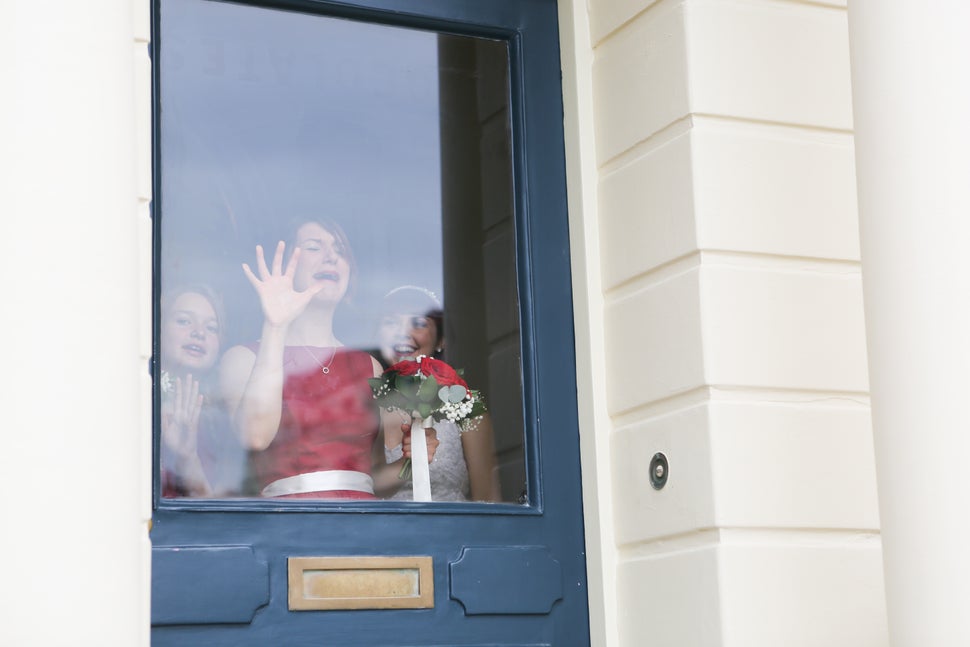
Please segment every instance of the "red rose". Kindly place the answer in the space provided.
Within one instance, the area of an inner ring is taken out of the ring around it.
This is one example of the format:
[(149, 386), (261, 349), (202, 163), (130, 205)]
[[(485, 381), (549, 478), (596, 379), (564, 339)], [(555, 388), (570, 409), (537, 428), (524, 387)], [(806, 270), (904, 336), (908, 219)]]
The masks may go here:
[(439, 385), (444, 386), (459, 385), (467, 389), (468, 385), (451, 366), (440, 360), (427, 357), (421, 359), (420, 367), (422, 374), (426, 376), (433, 377)]
[(420, 366), (417, 362), (409, 360), (403, 360), (393, 365), (384, 371), (387, 373), (392, 373), (404, 376), (416, 375), (420, 371)]

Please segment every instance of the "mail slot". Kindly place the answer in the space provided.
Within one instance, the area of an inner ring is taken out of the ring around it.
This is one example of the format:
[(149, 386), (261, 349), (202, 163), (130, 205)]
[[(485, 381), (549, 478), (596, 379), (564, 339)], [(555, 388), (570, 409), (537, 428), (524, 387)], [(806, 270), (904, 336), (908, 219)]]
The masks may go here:
[(288, 562), (288, 601), (290, 610), (383, 609), (434, 608), (433, 564), (431, 556), (354, 556), (350, 557), (289, 557)]

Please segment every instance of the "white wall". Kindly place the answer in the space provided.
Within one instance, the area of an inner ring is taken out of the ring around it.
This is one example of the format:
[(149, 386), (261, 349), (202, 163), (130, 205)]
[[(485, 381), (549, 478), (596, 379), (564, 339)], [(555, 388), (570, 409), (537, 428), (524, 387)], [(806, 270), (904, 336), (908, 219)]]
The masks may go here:
[(3, 516), (0, 550), (4, 556), (0, 645), (148, 646), (149, 607), (150, 429), (150, 227), (146, 204), (150, 194), (148, 2), (122, 0), (33, 2), (21, 0), (0, 4), (0, 78), (5, 79), (0, 120), (0, 269), (4, 278), (2, 314), (3, 350), (2, 423), (5, 444), (0, 456), (0, 506)]
[(970, 5), (957, 2), (880, 2), (853, 0), (850, 11), (853, 81), (858, 149), (857, 159), (863, 266), (872, 387), (874, 427), (891, 643), (894, 647), (970, 644), (970, 617), (965, 610), (970, 594), (970, 554), (965, 545), (970, 528), (966, 507), (970, 492), (965, 460), (970, 450), (970, 410), (965, 406), (970, 385), (970, 274), (967, 270), (966, 240), (970, 239), (970, 123), (966, 117), (970, 111), (970, 43), (966, 36)]
[[(883, 645), (887, 639), (869, 406), (856, 211), (845, 3), (756, 0), (599, 1), (565, 5), (562, 14), (566, 102), (577, 323), (587, 517), (591, 579), (602, 587), (606, 609), (592, 602), (596, 645)], [(647, 461), (659, 450), (670, 460), (670, 480), (662, 492), (651, 489)]]

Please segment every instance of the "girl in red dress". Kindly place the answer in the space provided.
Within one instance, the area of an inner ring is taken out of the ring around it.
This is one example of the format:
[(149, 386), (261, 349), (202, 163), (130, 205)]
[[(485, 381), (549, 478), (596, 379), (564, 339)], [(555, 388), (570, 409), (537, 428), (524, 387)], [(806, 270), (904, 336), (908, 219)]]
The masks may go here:
[[(349, 244), (340, 226), (330, 221), (307, 221), (297, 228), (292, 253), (284, 266), (285, 242), (279, 241), (271, 265), (267, 265), (262, 247), (256, 247), (256, 272), (244, 263), (243, 270), (259, 296), (264, 318), (259, 344), (233, 347), (225, 353), (220, 369), (220, 387), (235, 429), (243, 443), (254, 452), (253, 466), (264, 497), (374, 499), (377, 492), (394, 489), (400, 465), (384, 463), (383, 442), (377, 443), (380, 421), (367, 379), (381, 374), (380, 364), (364, 352), (345, 348), (333, 331), (334, 314), (355, 280), (356, 268)], [(433, 435), (429, 439), (429, 453), (433, 455), (437, 442)]]

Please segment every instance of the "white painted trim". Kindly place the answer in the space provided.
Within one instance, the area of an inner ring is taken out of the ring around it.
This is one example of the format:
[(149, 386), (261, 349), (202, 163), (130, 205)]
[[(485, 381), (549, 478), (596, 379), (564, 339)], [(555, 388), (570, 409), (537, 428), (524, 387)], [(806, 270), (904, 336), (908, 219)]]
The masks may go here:
[(877, 0), (854, 0), (848, 5), (862, 266), (873, 424), (889, 630), (892, 647), (970, 644), (970, 618), (965, 608), (970, 595), (970, 556), (965, 545), (970, 528), (966, 507), (970, 492), (966, 471), (970, 442), (970, 410), (966, 405), (970, 384), (970, 279), (966, 246), (970, 236), (970, 121), (970, 78), (966, 68), (970, 47), (965, 31), (970, 19), (970, 5), (958, 2), (881, 2)]
[(596, 646), (619, 645), (616, 588), (617, 555), (614, 532), (609, 443), (611, 424), (606, 408), (606, 379), (602, 283), (597, 216), (597, 198), (598, 172), (596, 167), (592, 72), (593, 53), (586, 2), (566, 0), (559, 4), (566, 163), (576, 352), (577, 385), (584, 509), (591, 643)]
[(6, 82), (0, 139), (0, 214), (0, 270), (4, 277), (3, 427), (6, 441), (0, 464), (5, 486), (0, 491), (4, 530), (0, 538), (9, 590), (0, 595), (5, 620), (0, 625), (0, 645), (102, 645), (149, 646), (150, 614), (151, 420), (150, 336), (151, 230), (146, 205), (150, 184), (139, 180), (151, 166), (148, 130), (150, 103), (147, 47), (138, 40), (135, 14), (146, 16), (147, 0), (53, 1), (40, 3), (24, 1), (3, 4), (0, 24), (0, 75)]

